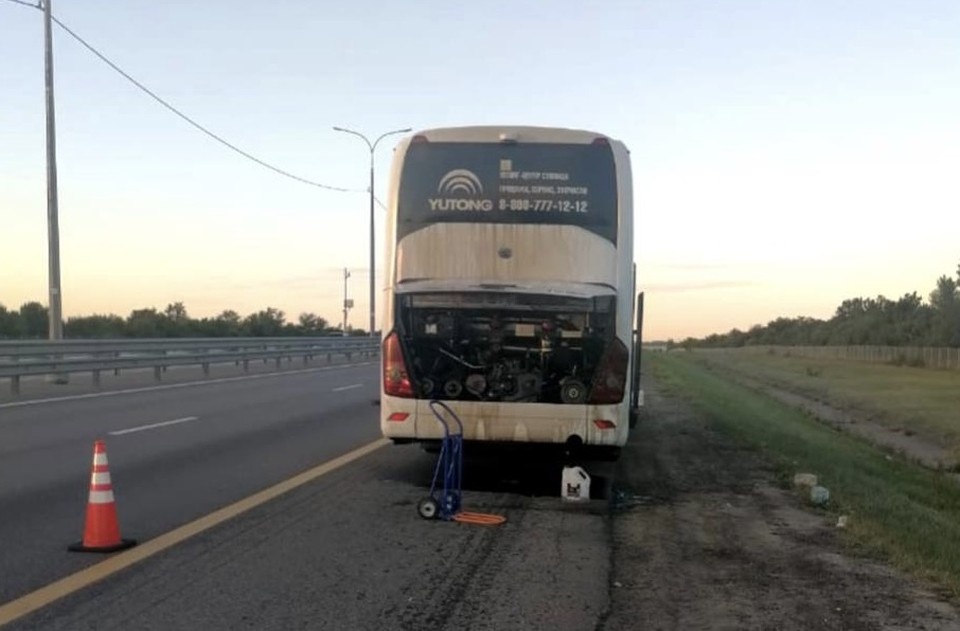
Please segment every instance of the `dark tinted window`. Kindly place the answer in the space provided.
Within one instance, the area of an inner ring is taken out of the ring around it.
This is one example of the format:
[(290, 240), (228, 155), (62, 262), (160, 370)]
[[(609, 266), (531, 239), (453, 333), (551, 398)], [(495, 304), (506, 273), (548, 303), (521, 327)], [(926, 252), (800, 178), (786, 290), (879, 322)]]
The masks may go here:
[(398, 201), (398, 238), (431, 224), (439, 222), (457, 222), (555, 224), (580, 226), (616, 243), (617, 221), (617, 200), (615, 170), (612, 150), (608, 144), (564, 144), (542, 143), (501, 144), (493, 143), (437, 143), (424, 142), (410, 144), (404, 163)]

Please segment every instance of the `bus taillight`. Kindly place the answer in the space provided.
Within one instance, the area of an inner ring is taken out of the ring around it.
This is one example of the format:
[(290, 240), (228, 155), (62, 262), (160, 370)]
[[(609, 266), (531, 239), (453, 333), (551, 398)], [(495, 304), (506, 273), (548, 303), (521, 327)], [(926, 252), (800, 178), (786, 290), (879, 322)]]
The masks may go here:
[(614, 404), (623, 401), (629, 359), (628, 350), (619, 338), (614, 337), (603, 356), (599, 365), (594, 374), (588, 402), (590, 404)]
[(413, 398), (413, 389), (403, 356), (399, 338), (396, 332), (392, 332), (383, 343), (383, 351), (382, 356), (384, 392), (390, 396), (409, 398)]

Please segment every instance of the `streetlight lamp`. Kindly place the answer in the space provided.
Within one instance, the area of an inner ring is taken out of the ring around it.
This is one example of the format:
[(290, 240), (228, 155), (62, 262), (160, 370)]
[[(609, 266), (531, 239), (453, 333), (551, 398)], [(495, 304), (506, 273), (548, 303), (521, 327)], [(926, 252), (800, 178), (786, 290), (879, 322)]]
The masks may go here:
[(374, 337), (376, 328), (375, 315), (375, 240), (374, 207), (375, 202), (374, 191), (374, 154), (377, 144), (384, 138), (391, 135), (410, 132), (411, 128), (400, 129), (387, 132), (377, 137), (375, 141), (371, 143), (365, 135), (353, 130), (334, 126), (333, 130), (357, 136), (365, 142), (370, 152), (370, 176), (369, 189), (370, 199), (369, 203), (370, 209), (370, 263), (369, 296), (369, 335)]

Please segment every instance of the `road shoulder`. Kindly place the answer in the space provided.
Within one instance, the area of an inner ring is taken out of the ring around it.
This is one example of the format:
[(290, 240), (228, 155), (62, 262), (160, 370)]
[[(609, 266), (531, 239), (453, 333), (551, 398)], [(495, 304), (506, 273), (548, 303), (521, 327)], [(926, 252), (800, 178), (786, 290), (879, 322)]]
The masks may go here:
[(612, 607), (602, 627), (607, 630), (636, 628), (639, 621), (649, 629), (750, 628), (804, 629), (960, 628), (960, 617), (954, 607), (925, 586), (877, 562), (848, 555), (828, 515), (805, 509), (795, 495), (776, 486), (774, 471), (755, 455), (712, 430), (707, 421), (679, 401), (663, 397), (652, 380), (647, 385), (648, 412), (624, 452), (618, 474), (617, 507), (613, 525)]

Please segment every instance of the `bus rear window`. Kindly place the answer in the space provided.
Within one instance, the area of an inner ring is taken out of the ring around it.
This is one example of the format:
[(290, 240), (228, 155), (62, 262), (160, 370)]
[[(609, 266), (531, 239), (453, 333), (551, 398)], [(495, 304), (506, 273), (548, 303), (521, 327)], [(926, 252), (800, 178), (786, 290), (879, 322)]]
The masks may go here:
[(420, 142), (410, 144), (405, 155), (398, 193), (398, 238), (432, 224), (442, 222), (573, 225), (583, 228), (616, 243), (617, 225), (617, 186), (614, 159), (609, 143), (580, 144), (568, 143), (512, 143)]

